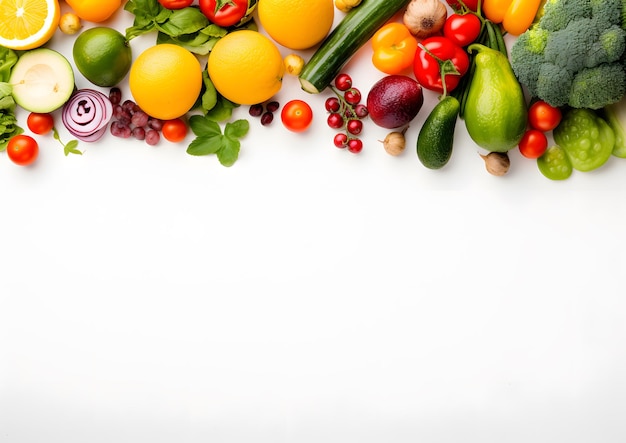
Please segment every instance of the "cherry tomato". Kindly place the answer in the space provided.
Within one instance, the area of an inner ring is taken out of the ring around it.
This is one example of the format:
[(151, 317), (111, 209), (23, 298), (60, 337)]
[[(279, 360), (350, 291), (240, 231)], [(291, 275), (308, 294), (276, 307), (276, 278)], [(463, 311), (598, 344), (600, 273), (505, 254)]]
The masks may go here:
[(301, 100), (291, 100), (283, 106), (281, 113), (281, 119), (284, 126), (289, 130), (293, 132), (302, 132), (308, 129), (312, 122), (313, 118), (313, 113), (311, 107), (305, 102)]
[(476, 41), (480, 34), (482, 25), (478, 16), (472, 13), (460, 14), (453, 13), (446, 20), (443, 27), (443, 35), (458, 45), (464, 47)]
[(171, 142), (180, 142), (186, 138), (188, 131), (188, 127), (186, 123), (180, 118), (175, 118), (175, 119), (164, 121), (162, 129), (162, 133), (165, 139)]
[(54, 128), (54, 119), (52, 115), (48, 113), (39, 113), (31, 112), (27, 118), (27, 125), (30, 131), (36, 134), (41, 135), (47, 134), (49, 132)]
[(193, 0), (158, 0), (159, 3), (164, 7), (171, 10), (181, 9), (190, 6), (193, 2)]
[(463, 4), (468, 8), (473, 11), (476, 12), (478, 8), (478, 1), (480, 0), (446, 0), (449, 5), (456, 11), (458, 11), (462, 9), (462, 4)]
[(536, 159), (542, 156), (546, 152), (548, 145), (548, 141), (546, 135), (542, 131), (535, 129), (530, 129), (525, 132), (519, 144), (519, 149), (521, 154), (525, 157), (532, 159)]
[(556, 128), (560, 122), (562, 117), (562, 113), (560, 109), (547, 103), (542, 100), (538, 100), (531, 105), (528, 111), (528, 117), (530, 125), (534, 128), (544, 132), (550, 131)]
[[(468, 54), (464, 49), (447, 38), (443, 36), (434, 36), (422, 40), (416, 52), (413, 69), (416, 79), (424, 88), (432, 90), (441, 94), (444, 92), (444, 85), (447, 92), (454, 90), (457, 86), (462, 76), (468, 71), (470, 63)], [(450, 63), (444, 63), (449, 60), (457, 73), (450, 72)]]
[(372, 62), (377, 69), (387, 74), (398, 74), (411, 66), (416, 52), (418, 43), (416, 39), (410, 32), (407, 26), (399, 22), (390, 22), (378, 30), (371, 39), (371, 43), (373, 51), (372, 58)]
[(204, 15), (213, 23), (222, 27), (228, 27), (236, 25), (248, 15), (248, 0), (199, 0), (199, 6)]
[(35, 139), (28, 135), (20, 134), (12, 137), (8, 142), (6, 150), (9, 158), (17, 165), (26, 166), (32, 164), (37, 159), (39, 151), (38, 145)]

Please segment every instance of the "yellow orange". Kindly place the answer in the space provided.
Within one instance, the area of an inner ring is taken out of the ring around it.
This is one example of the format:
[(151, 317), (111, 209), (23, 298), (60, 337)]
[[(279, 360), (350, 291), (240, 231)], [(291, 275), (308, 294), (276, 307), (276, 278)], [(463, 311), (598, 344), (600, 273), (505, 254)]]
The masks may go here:
[(143, 51), (132, 64), (129, 75), (129, 89), (137, 105), (145, 112), (152, 117), (164, 120), (168, 120), (182, 116), (191, 109), (199, 97), (202, 86), (202, 68), (196, 56), (186, 49), (174, 44), (158, 44)]
[(71, 7), (75, 14), (82, 19), (92, 22), (99, 23), (107, 20), (121, 7), (122, 1), (120, 0), (65, 0), (67, 4)]
[(257, 6), (259, 20), (262, 26), (270, 36), (274, 40), (281, 45), (291, 49), (298, 50), (308, 49), (318, 44), (327, 36), (333, 25), (335, 7), (333, 0), (260, 0)]
[(243, 105), (250, 105), (264, 102), (277, 93), (281, 88), (285, 68), (281, 54), (277, 46), (266, 36), (256, 31), (250, 30), (239, 30), (228, 34), (220, 39), (213, 48), (208, 58), (208, 70), (209, 76), (218, 92), (232, 102)]
[(26, 50), (36, 48), (41, 46), (50, 40), (57, 28), (60, 17), (60, 7), (57, 0), (1, 0), (0, 5), (0, 45), (15, 50)]

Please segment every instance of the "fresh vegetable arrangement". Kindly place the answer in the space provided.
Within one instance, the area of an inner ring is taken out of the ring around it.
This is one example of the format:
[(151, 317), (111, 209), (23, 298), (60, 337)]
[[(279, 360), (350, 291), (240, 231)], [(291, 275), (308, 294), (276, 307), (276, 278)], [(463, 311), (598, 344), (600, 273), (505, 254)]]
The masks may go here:
[[(10, 17), (0, 34), (0, 147), (15, 164), (25, 166), (37, 161), (39, 138), (51, 132), (66, 154), (84, 154), (80, 146), (108, 137), (133, 138), (154, 146), (162, 141), (187, 144), (187, 155), (214, 155), (223, 166), (234, 166), (251, 127), (248, 119), (233, 119), (234, 109), (245, 105), (262, 126), (278, 124), (289, 132), (306, 133), (318, 113), (324, 113), (327, 126), (337, 131), (328, 144), (358, 155), (366, 146), (366, 124), (390, 129), (382, 144), (386, 152), (395, 157), (406, 153), (408, 130), (418, 135), (411, 157), (427, 169), (443, 169), (454, 154), (456, 125), (461, 121), (484, 161), (489, 174), (505, 176), (511, 167), (510, 151), (517, 148), (522, 158), (536, 163), (538, 171), (550, 180), (565, 180), (575, 171), (597, 170), (612, 158), (626, 158), (626, 0), (307, 0), (293, 0), (286, 9), (283, 0), (107, 0), (95, 8), (92, 0), (64, 0), (72, 11), (61, 15), (58, 0), (35, 0), (30, 7), (47, 10), (47, 22), (23, 23), (30, 15), (8, 3), (0, 3), (3, 17)], [(368, 52), (381, 78), (367, 91), (352, 84), (349, 61), (359, 52)], [(292, 98), (280, 104), (275, 98), (286, 75), (295, 76), (312, 101)], [(53, 32), (75, 35), (73, 54), (75, 70), (64, 55), (45, 47)], [(130, 14), (133, 23), (125, 30), (112, 30), (106, 23), (115, 13)], [(132, 40), (140, 36), (154, 37), (154, 46), (140, 54), (133, 54)], [(72, 90), (76, 75), (83, 75), (94, 87)], [(57, 120), (75, 139), (63, 143), (56, 128)], [(437, 104), (423, 112), (424, 94), (436, 94)], [(128, 78), (132, 97), (122, 97), (119, 84)], [(18, 122), (15, 111), (18, 106), (28, 111), (27, 121)], [(427, 113), (421, 125), (411, 125), (419, 112)], [(336, 25), (328, 30), (335, 14), (340, 15)], [(279, 46), (293, 51), (282, 57)], [(321, 95), (323, 106), (313, 106)], [(85, 21), (97, 24), (84, 29)]]

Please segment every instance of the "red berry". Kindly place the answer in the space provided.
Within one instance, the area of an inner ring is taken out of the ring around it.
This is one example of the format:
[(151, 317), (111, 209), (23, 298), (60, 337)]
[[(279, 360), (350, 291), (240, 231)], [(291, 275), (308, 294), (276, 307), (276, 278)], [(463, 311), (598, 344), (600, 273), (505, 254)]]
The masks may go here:
[(347, 102), (352, 105), (357, 105), (361, 102), (362, 96), (359, 90), (355, 88), (351, 88), (345, 92), (344, 97), (346, 101)]
[(352, 80), (351, 78), (348, 74), (344, 73), (340, 73), (335, 79), (335, 86), (341, 91), (347, 91), (352, 85)]
[(347, 122), (346, 128), (349, 133), (353, 135), (357, 135), (361, 133), (363, 128), (363, 124), (361, 120), (357, 120), (353, 119)]
[(344, 119), (343, 118), (340, 114), (336, 113), (330, 113), (327, 119), (327, 122), (328, 126), (335, 129), (339, 129), (343, 127), (344, 123)]
[(361, 140), (357, 138), (353, 138), (348, 141), (348, 150), (352, 153), (356, 154), (362, 151), (363, 147), (363, 144)]
[(368, 116), (369, 112), (365, 104), (357, 104), (357, 106), (355, 108), (355, 112), (356, 116), (360, 118), (364, 118)]
[(340, 103), (337, 97), (331, 97), (326, 100), (325, 105), (325, 109), (329, 112), (338, 112), (340, 109)]
[(336, 134), (333, 141), (334, 141), (334, 145), (338, 148), (345, 148), (347, 147), (348, 139), (347, 135), (344, 133), (339, 133), (337, 134)]

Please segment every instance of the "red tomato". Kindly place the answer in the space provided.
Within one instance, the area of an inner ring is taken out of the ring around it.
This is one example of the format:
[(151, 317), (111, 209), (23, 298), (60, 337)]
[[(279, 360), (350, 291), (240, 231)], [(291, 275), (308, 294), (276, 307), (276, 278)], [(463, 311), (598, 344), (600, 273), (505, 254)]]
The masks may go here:
[(550, 131), (557, 127), (561, 120), (562, 116), (561, 110), (541, 100), (538, 100), (531, 105), (528, 111), (529, 124), (534, 128), (544, 132)]
[(182, 9), (182, 8), (190, 6), (193, 2), (193, 0), (158, 0), (159, 3), (164, 7), (171, 10)]
[(6, 150), (9, 158), (16, 164), (23, 166), (32, 164), (38, 158), (39, 148), (37, 142), (31, 137), (27, 135), (21, 134), (12, 137), (8, 142)]
[(186, 123), (180, 118), (175, 118), (177, 119), (168, 120), (163, 123), (162, 129), (162, 133), (165, 139), (171, 142), (180, 142), (186, 138), (188, 131), (188, 127)]
[(222, 27), (229, 27), (237, 24), (248, 14), (248, 0), (199, 0), (199, 6), (204, 15), (213, 23)]
[(548, 145), (548, 141), (546, 135), (542, 131), (535, 129), (530, 129), (526, 131), (519, 144), (519, 150), (523, 156), (531, 159), (535, 159), (541, 157), (547, 149)]
[(476, 12), (478, 8), (478, 1), (480, 0), (446, 0), (449, 5), (456, 11), (462, 10), (462, 4), (463, 4), (468, 8), (473, 11)]
[(291, 100), (283, 106), (281, 113), (281, 119), (284, 126), (289, 130), (293, 132), (302, 132), (308, 129), (312, 122), (313, 114), (311, 107), (305, 102), (301, 100)]
[(455, 14), (449, 15), (444, 24), (443, 31), (444, 36), (460, 46), (466, 46), (474, 42), (478, 38), (481, 31), (482, 24), (478, 16), (472, 13), (460, 14)]
[[(435, 91), (440, 94), (444, 92), (444, 83), (445, 88), (448, 93), (456, 88), (462, 76), (468, 71), (470, 63), (468, 54), (464, 49), (447, 38), (443, 36), (434, 36), (422, 40), (415, 55), (413, 68), (416, 79), (424, 88)], [(456, 74), (449, 71), (450, 66), (442, 63), (449, 60), (457, 72)]]
[(46, 134), (51, 131), (54, 127), (54, 119), (52, 115), (48, 113), (39, 113), (31, 112), (27, 118), (27, 125), (30, 131), (36, 134), (41, 135)]

